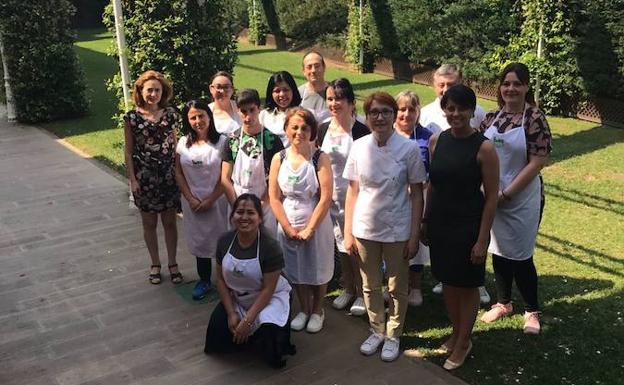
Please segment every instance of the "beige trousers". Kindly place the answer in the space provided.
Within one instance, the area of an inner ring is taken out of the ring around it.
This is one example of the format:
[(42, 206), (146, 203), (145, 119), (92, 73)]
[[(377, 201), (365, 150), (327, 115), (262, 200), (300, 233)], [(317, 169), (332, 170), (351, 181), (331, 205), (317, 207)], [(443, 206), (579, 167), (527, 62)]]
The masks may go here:
[[(408, 305), (408, 260), (403, 259), (402, 255), (406, 242), (385, 243), (356, 238), (356, 243), (360, 257), (360, 268), (364, 298), (371, 327), (377, 333), (385, 333), (388, 337), (397, 338), (402, 335), (405, 318)], [(382, 291), (383, 282), (382, 259), (385, 263), (390, 298), (387, 325), (386, 322), (385, 309)]]

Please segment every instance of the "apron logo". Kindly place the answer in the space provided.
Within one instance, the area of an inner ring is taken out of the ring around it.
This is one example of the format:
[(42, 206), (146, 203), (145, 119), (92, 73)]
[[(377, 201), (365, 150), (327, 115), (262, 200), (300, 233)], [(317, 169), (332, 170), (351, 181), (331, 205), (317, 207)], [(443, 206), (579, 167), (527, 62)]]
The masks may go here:
[(288, 184), (293, 185), (299, 182), (300, 178), (298, 175), (290, 175), (289, 177), (288, 175), (287, 182)]
[(238, 270), (238, 266), (234, 266), (233, 270), (233, 274), (238, 277), (244, 277), (244, 271), (239, 269)]
[(493, 145), (494, 143), (495, 147), (499, 147), (499, 148), (504, 146), (505, 141), (504, 140), (500, 138), (494, 137), (493, 140)]
[(201, 160), (192, 160), (192, 164), (198, 166), (199, 166), (203, 165), (203, 161)]

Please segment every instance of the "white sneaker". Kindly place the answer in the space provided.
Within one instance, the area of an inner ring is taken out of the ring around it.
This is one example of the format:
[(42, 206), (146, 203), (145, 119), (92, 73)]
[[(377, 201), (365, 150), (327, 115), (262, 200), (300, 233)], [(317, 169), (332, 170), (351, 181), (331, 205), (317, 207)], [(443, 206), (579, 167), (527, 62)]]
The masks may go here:
[(372, 332), (372, 328), (371, 330), (372, 334), (364, 341), (360, 347), (360, 352), (365, 355), (369, 356), (375, 353), (384, 340), (384, 335), (380, 333)]
[(485, 287), (480, 285), (479, 290), (480, 301), (482, 304), (486, 304), (490, 302), (491, 300), (490, 296)]
[(361, 297), (357, 297), (353, 303), (353, 304), (350, 309), (350, 313), (355, 316), (361, 316), (365, 314), (366, 313), (366, 309), (364, 299)]
[(352, 300), (353, 300), (354, 296), (353, 294), (348, 293), (345, 291), (337, 297), (336, 297), (332, 303), (332, 307), (338, 310), (341, 310), (347, 307)]
[(443, 284), (440, 282), (434, 286), (432, 290), (433, 293), (436, 294), (442, 294), (443, 288)]
[(308, 315), (303, 312), (299, 312), (292, 320), (290, 326), (292, 331), (300, 331), (304, 329), (308, 320)]
[(320, 331), (322, 329), (324, 321), (324, 310), (320, 315), (315, 313), (312, 314), (309, 319), (306, 327), (306, 331), (309, 333), (316, 333)]
[(423, 300), (422, 293), (420, 289), (411, 289), (408, 296), (408, 302), (409, 306), (421, 306), (423, 302)]
[(387, 337), (384, 342), (381, 354), (381, 359), (386, 362), (390, 362), (395, 360), (399, 357), (399, 352), (400, 342), (398, 338), (393, 338)]

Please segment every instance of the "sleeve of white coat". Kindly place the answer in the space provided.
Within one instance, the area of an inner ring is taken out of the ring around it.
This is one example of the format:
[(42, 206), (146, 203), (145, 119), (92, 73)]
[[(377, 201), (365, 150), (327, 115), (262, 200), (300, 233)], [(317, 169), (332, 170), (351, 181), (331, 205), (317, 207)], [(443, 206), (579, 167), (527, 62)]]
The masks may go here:
[(343, 173), (343, 178), (354, 181), (359, 181), (359, 176), (357, 170), (356, 151), (353, 151), (355, 146), (353, 146), (348, 156)]
[(416, 141), (410, 141), (410, 144), (413, 148), (408, 152), (407, 163), (408, 182), (412, 184), (425, 182), (427, 178), (425, 167), (420, 154), (420, 149)]
[(474, 116), (471, 120), (470, 122), (472, 127), (478, 129), (480, 128), (481, 124), (485, 118), (486, 114), (486, 111), (479, 105), (477, 105), (475, 109)]

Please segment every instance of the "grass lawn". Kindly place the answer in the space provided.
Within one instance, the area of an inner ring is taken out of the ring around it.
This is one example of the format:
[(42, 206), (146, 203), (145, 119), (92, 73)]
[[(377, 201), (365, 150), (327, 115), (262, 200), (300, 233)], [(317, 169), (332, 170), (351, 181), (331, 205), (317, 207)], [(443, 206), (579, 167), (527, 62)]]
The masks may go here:
[[(574, 119), (551, 117), (550, 122), (554, 138), (554, 150), (550, 164), (543, 172), (546, 185), (547, 202), (535, 256), (540, 279), (539, 287), (543, 310), (543, 333), (539, 336), (522, 335), (521, 299), (515, 295), (516, 315), (501, 322), (487, 326), (479, 321), (475, 326), (473, 358), (454, 374), (471, 384), (621, 384), (624, 362), (624, 225), (624, 130), (600, 126)], [(76, 47), (85, 69), (91, 89), (92, 113), (84, 118), (50, 124), (44, 126), (77, 147), (119, 171), (123, 171), (123, 135), (110, 118), (115, 113), (116, 101), (105, 89), (104, 81), (116, 71), (116, 63), (104, 53), (110, 45), (110, 36), (100, 31), (83, 31)], [(403, 347), (420, 349), (427, 359), (440, 365), (444, 360), (432, 352), (450, 331), (441, 298), (430, 293), (432, 281), (427, 277), (424, 284), (425, 305), (409, 311), (406, 334), (402, 341)], [(302, 83), (300, 67), (301, 55), (241, 44), (239, 62), (235, 70), (236, 88), (255, 87), (264, 95), (267, 77), (276, 70), (287, 69)], [(359, 99), (376, 89), (395, 93), (407, 88), (417, 92), (424, 104), (435, 98), (430, 88), (371, 74), (358, 74), (344, 69), (328, 68), (326, 78), (347, 77), (353, 82)], [(490, 266), (487, 285), (491, 294), (495, 295)], [(480, 100), (486, 110), (494, 107), (494, 102)]]

